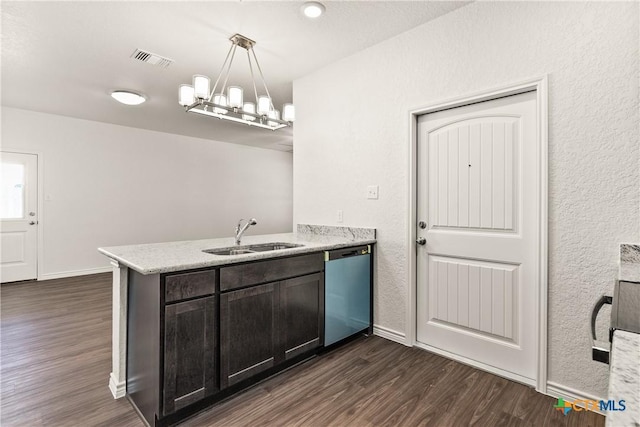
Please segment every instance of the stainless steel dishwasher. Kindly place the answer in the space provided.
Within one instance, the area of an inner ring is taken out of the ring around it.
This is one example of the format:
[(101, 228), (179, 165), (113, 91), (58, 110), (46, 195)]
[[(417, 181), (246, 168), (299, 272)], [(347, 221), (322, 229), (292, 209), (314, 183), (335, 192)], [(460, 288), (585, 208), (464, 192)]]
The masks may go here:
[(325, 251), (325, 347), (360, 332), (372, 333), (371, 254), (371, 246), (361, 246), (329, 251)]

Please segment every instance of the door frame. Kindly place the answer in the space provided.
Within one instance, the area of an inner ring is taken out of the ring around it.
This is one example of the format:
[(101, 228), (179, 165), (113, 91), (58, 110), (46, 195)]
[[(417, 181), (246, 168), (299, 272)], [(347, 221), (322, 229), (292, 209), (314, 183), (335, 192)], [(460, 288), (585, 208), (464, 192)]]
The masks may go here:
[(37, 240), (36, 281), (42, 280), (43, 265), (44, 259), (44, 235), (43, 231), (44, 205), (44, 179), (43, 156), (40, 151), (27, 149), (17, 149), (2, 146), (4, 147), (0, 147), (0, 152), (32, 155), (36, 155), (37, 169), (36, 167), (37, 173), (37, 219), (38, 217)]
[[(537, 358), (536, 390), (545, 394), (547, 390), (547, 331), (548, 255), (548, 74), (543, 76), (467, 95), (432, 103), (409, 111), (410, 146), (409, 153), (409, 188), (407, 236), (408, 282), (406, 328), (405, 345), (416, 346), (417, 322), (417, 252), (415, 244), (416, 236), (417, 182), (417, 169), (418, 119), (421, 115), (518, 94), (535, 90), (537, 116), (536, 125), (537, 133), (536, 138), (539, 145), (538, 157), (536, 162), (539, 211), (537, 213), (537, 220), (539, 228), (538, 268), (536, 277), (538, 299), (537, 304), (538, 321), (536, 325), (537, 331)], [(472, 361), (459, 356), (458, 361), (468, 364)]]

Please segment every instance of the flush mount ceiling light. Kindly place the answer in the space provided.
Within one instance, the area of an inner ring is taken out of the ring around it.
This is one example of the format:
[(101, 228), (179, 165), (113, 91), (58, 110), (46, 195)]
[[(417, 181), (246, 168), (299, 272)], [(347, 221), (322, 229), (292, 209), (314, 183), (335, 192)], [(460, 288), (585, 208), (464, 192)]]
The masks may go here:
[[(184, 84), (179, 86), (179, 104), (183, 106), (186, 112), (190, 112), (244, 124), (272, 130), (280, 129), (291, 125), (295, 119), (295, 109), (293, 104), (289, 103), (284, 104), (282, 110), (282, 119), (280, 119), (280, 112), (275, 109), (260, 66), (253, 48), (256, 42), (239, 34), (235, 34), (229, 39), (232, 44), (218, 76), (212, 89), (210, 89), (210, 78), (203, 75), (194, 75), (192, 85)], [(252, 89), (255, 96), (255, 102), (243, 102), (243, 89), (238, 86), (227, 86), (231, 67), (238, 46), (246, 50), (253, 85)], [(258, 72), (264, 88), (264, 94), (258, 95), (254, 72), (254, 65)], [(217, 85), (222, 81), (220, 89)]]
[(135, 92), (122, 90), (118, 90), (111, 92), (111, 96), (120, 103), (128, 105), (138, 105), (143, 103), (146, 101), (146, 97), (142, 95)]
[(325, 10), (325, 6), (319, 2), (311, 1), (312, 2), (307, 2), (303, 4), (301, 9), (304, 15), (309, 18), (317, 18), (323, 14)]

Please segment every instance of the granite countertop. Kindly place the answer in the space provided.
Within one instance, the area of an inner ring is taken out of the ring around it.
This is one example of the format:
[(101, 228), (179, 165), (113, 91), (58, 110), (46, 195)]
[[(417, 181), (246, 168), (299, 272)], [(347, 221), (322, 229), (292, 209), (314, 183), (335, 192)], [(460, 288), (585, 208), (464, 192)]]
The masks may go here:
[(640, 282), (640, 245), (629, 243), (620, 244), (619, 265), (619, 270), (618, 279), (620, 280), (636, 282)]
[(229, 256), (204, 253), (203, 250), (224, 248), (236, 246), (233, 237), (213, 239), (119, 246), (98, 248), (99, 252), (116, 261), (145, 275), (208, 267), (212, 267), (270, 258), (294, 255), (375, 243), (375, 229), (359, 229), (344, 227), (310, 226), (304, 225), (299, 227), (297, 233), (274, 234), (242, 237), (242, 246), (265, 243), (278, 242), (301, 244), (301, 247)]
[(606, 425), (618, 427), (627, 426), (633, 427), (640, 426), (640, 334), (619, 330), (614, 331), (612, 346), (608, 398), (617, 401), (624, 400), (626, 408), (624, 411), (607, 411)]
[[(615, 330), (611, 347), (611, 354), (608, 399), (615, 401), (617, 406), (620, 400), (625, 400), (625, 411), (607, 411), (606, 426), (621, 427), (625, 426), (636, 427), (640, 426), (640, 334), (621, 330)], [(640, 245), (632, 243), (620, 244), (618, 280), (640, 283)]]

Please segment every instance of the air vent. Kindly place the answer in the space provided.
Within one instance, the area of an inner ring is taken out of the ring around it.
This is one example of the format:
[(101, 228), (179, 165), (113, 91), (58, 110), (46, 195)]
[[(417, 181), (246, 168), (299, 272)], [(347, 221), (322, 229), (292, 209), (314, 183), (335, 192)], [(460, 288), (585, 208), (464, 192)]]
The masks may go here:
[(136, 49), (131, 56), (131, 58), (140, 61), (148, 63), (157, 67), (166, 68), (174, 62), (174, 60), (167, 58), (161, 56), (156, 54), (139, 49)]

